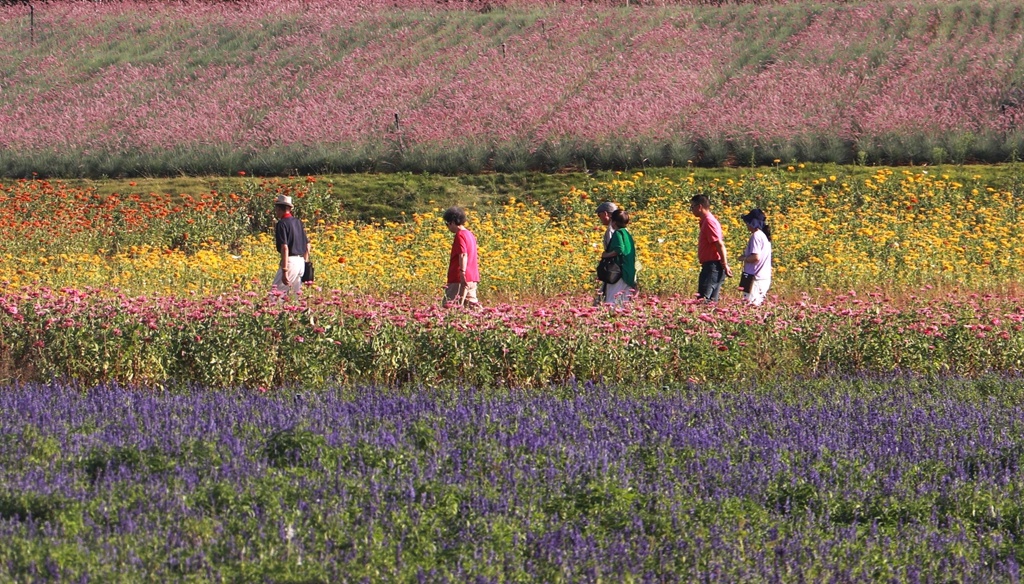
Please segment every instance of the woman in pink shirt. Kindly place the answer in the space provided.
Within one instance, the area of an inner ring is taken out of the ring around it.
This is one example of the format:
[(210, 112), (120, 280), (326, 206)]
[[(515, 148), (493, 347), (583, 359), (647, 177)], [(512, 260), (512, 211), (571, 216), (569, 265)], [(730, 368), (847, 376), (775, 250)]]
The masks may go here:
[(451, 207), (444, 212), (443, 219), (449, 231), (455, 235), (451, 250), (444, 301), (445, 306), (470, 304), (474, 306), (478, 306), (477, 290), (479, 281), (478, 256), (477, 242), (475, 236), (465, 225), (467, 217), (465, 210), (459, 207)]

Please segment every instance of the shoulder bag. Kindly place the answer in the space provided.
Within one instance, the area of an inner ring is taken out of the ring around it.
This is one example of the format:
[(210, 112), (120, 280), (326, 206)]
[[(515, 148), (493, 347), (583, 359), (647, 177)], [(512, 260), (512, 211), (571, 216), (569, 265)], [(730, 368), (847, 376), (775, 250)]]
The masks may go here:
[(599, 263), (596, 270), (598, 279), (607, 284), (615, 284), (622, 278), (622, 272), (621, 267), (617, 260), (617, 256), (602, 258)]
[(740, 278), (738, 287), (745, 293), (750, 293), (754, 279), (754, 275), (744, 272)]

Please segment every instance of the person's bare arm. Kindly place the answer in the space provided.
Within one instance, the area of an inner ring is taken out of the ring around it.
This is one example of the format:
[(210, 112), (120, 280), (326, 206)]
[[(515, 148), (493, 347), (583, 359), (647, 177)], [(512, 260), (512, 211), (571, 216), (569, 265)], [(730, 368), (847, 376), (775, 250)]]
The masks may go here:
[(280, 263), (280, 268), (282, 272), (282, 283), (287, 286), (289, 283), (287, 271), (288, 260), (289, 256), (289, 249), (287, 244), (282, 244), (280, 247), (281, 256)]
[(716, 242), (716, 245), (720, 254), (723, 259), (723, 263), (725, 270), (726, 275), (730, 277), (732, 276), (732, 271), (730, 267), (729, 267), (726, 249), (725, 246), (724, 241), (720, 240)]

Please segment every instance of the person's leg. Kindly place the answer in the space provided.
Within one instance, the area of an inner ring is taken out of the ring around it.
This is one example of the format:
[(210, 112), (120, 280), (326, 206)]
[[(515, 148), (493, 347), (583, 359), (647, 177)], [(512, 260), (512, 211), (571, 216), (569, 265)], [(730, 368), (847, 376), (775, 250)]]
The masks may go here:
[(713, 282), (713, 292), (711, 297), (711, 301), (716, 302), (719, 300), (721, 288), (724, 282), (726, 275), (722, 265), (716, 262), (711, 262), (712, 269), (711, 270), (712, 274), (711, 278)]
[(464, 290), (464, 303), (470, 305), (477, 306), (479, 303), (477, 295), (478, 287), (478, 282), (468, 282)]
[(755, 280), (752, 282), (751, 292), (744, 295), (748, 302), (753, 305), (758, 306), (762, 304), (766, 298), (769, 287), (771, 283), (770, 279)]
[(621, 293), (618, 298), (619, 304), (624, 304), (629, 303), (636, 297), (637, 293), (637, 289), (627, 285), (626, 289)]
[(699, 281), (698, 290), (698, 295), (708, 302), (714, 302), (718, 300), (721, 286), (724, 279), (724, 272), (718, 262), (707, 262), (702, 265)]
[(698, 282), (698, 296), (707, 301), (711, 301), (714, 291), (712, 276), (712, 263), (703, 263), (701, 269)]
[(462, 297), (461, 293), (462, 291), (461, 283), (450, 283), (446, 285), (445, 289), (443, 305), (446, 306), (461, 305)]
[(613, 284), (607, 284), (605, 289), (604, 304), (617, 304), (621, 303), (623, 299), (622, 296), (629, 288), (625, 281), (620, 279), (619, 281)]
[(288, 257), (287, 269), (287, 273), (289, 281), (289, 285), (288, 290), (296, 295), (300, 294), (303, 286), (301, 279), (305, 268), (305, 262), (303, 257), (295, 256)]
[(288, 288), (283, 285), (283, 271), (279, 268), (276, 273), (273, 282), (272, 286), (272, 290), (283, 292), (287, 292)]

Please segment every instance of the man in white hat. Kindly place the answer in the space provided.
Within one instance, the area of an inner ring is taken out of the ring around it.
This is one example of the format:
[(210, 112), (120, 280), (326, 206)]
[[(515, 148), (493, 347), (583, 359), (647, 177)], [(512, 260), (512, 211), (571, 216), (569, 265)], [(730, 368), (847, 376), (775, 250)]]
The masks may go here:
[(299, 294), (302, 286), (302, 278), (309, 255), (309, 243), (302, 222), (291, 213), (294, 206), (290, 196), (278, 195), (275, 201), (275, 214), (277, 221), (275, 228), (275, 243), (280, 256), (279, 261), (279, 268), (275, 277), (273, 285), (274, 290)]
[(615, 231), (615, 227), (611, 223), (611, 216), (618, 208), (616, 204), (610, 201), (606, 201), (599, 204), (595, 212), (602, 225), (606, 227), (606, 231), (603, 237), (603, 241), (604, 247), (608, 245)]

